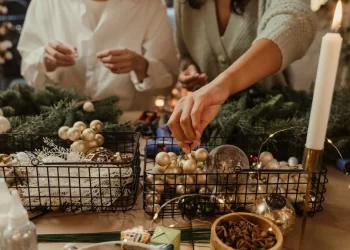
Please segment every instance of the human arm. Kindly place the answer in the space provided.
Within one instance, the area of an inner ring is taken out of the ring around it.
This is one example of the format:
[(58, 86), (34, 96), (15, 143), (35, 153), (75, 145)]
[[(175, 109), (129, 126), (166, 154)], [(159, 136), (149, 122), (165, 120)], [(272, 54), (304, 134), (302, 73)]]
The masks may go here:
[[(314, 28), (312, 20), (312, 15), (308, 10), (308, 6), (298, 0), (288, 1), (276, 1), (271, 0), (262, 21), (258, 37), (249, 50), (213, 81), (192, 94), (180, 100), (171, 117), (168, 124), (175, 139), (179, 141), (180, 146), (187, 152), (193, 147), (200, 142), (201, 135), (206, 126), (215, 118), (225, 100), (231, 95), (247, 88), (257, 82), (273, 74), (282, 69), (294, 60), (300, 57), (305, 53), (313, 38), (314, 34)], [(277, 7), (280, 3), (282, 10)], [(288, 6), (291, 8), (282, 9)], [(284, 29), (279, 28), (283, 25)]]

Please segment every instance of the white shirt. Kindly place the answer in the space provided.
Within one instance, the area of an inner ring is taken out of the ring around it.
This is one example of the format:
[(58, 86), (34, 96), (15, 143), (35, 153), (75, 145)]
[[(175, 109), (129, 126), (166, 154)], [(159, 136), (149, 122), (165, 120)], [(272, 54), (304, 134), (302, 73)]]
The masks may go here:
[(98, 24), (106, 5), (108, 1), (99, 1), (89, 0), (85, 0), (87, 5), (87, 13), (90, 14), (91, 14), (90, 22), (91, 26), (91, 30), (95, 30)]
[[(101, 17), (94, 31), (90, 25), (91, 16), (88, 14), (86, 0), (32, 0), (28, 9), (26, 18), (18, 46), (22, 59), (21, 73), (32, 87), (41, 88), (48, 82), (54, 82), (65, 88), (75, 88), (80, 95), (95, 99), (100, 99), (115, 96), (119, 96), (119, 106), (125, 110), (144, 108), (149, 108), (152, 96), (165, 92), (160, 90), (171, 86), (175, 83), (178, 70), (175, 45), (165, 6), (161, 0), (109, 0), (106, 4)], [(96, 57), (96, 53), (108, 49), (116, 49), (118, 48), (127, 48), (143, 55), (149, 61), (148, 76), (142, 83), (138, 82), (136, 75), (132, 72), (128, 74), (115, 74), (105, 67)], [(44, 47), (51, 39), (76, 47), (79, 55), (74, 66), (68, 67), (60, 67), (56, 71), (47, 73), (43, 62)]]

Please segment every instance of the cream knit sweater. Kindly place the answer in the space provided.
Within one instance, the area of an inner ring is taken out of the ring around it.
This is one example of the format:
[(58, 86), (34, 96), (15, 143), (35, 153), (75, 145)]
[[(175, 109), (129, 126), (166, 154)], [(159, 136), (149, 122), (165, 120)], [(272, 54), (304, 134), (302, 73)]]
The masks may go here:
[(260, 39), (269, 39), (276, 43), (280, 49), (283, 57), (283, 63), (280, 72), (263, 81), (268, 87), (277, 83), (285, 85), (289, 83), (289, 74), (285, 70), (289, 64), (296, 60), (301, 58), (307, 51), (314, 37), (316, 29), (314, 16), (309, 7), (308, 0), (250, 0), (247, 5), (243, 16), (232, 13), (230, 19), (229, 23), (223, 36), (220, 36), (216, 12), (215, 0), (206, 0), (204, 5), (198, 10), (190, 8), (186, 1), (182, 0), (175, 0), (176, 24), (176, 40), (179, 52), (181, 69), (184, 69), (188, 64), (193, 63), (198, 66), (200, 71), (207, 74), (210, 81), (217, 77), (220, 73), (224, 71), (241, 56), (245, 53), (254, 42)]

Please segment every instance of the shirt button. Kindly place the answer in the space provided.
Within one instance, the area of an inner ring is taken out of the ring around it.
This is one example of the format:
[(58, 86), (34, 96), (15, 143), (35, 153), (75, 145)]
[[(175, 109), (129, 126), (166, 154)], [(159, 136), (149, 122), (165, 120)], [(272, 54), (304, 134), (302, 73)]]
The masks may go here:
[(218, 58), (217, 58), (220, 63), (226, 63), (226, 59), (225, 56), (221, 55), (219, 55)]

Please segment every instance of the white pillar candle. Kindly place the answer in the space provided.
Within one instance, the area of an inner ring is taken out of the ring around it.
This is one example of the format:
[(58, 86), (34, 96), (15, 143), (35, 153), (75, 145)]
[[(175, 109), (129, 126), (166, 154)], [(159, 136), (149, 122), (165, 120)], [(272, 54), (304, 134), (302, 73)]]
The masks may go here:
[[(306, 146), (308, 148), (318, 150), (322, 150), (324, 147), (325, 138), (327, 129), (332, 100), (336, 78), (342, 43), (342, 37), (337, 33), (328, 33), (323, 37), (317, 73), (313, 98), (310, 118), (307, 137)], [(333, 22), (332, 30), (336, 30), (340, 27), (342, 16), (342, 4), (340, 0), (337, 5)]]

